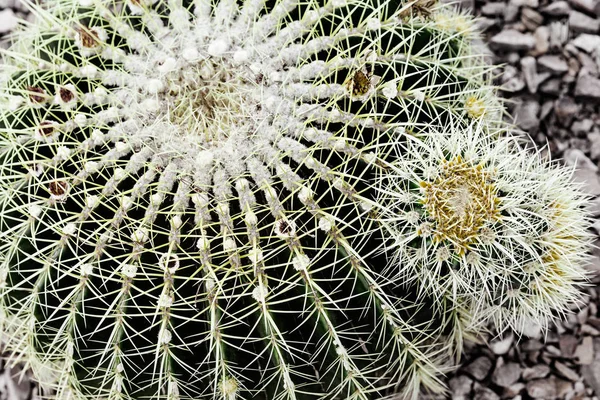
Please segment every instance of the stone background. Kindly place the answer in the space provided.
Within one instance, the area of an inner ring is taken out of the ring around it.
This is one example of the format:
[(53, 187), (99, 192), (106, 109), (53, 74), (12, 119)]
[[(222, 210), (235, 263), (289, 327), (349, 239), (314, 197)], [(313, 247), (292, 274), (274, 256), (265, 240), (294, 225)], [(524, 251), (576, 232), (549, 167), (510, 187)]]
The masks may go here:
[[(596, 197), (592, 211), (595, 218), (600, 217), (600, 185), (598, 173), (600, 152), (600, 0), (458, 0), (461, 6), (478, 16), (478, 25), (484, 32), (482, 39), (490, 47), (492, 62), (498, 66), (498, 83), (519, 128), (525, 131), (554, 158), (577, 168), (575, 179), (583, 183), (586, 191)], [(500, 339), (491, 334), (485, 344), (468, 344), (459, 369), (448, 377), (450, 392), (447, 396), (422, 396), (429, 399), (484, 400), (512, 399), (517, 400), (541, 399), (598, 400), (600, 393), (600, 315), (597, 310), (600, 299), (599, 278), (595, 278), (590, 286), (583, 289), (586, 294), (586, 306), (575, 310), (568, 320), (554, 327), (544, 336), (538, 331), (527, 332), (530, 338), (518, 338), (511, 334)], [(5, 368), (0, 359), (0, 400), (26, 400), (38, 398), (28, 381), (19, 381), (22, 370)], [(30, 17), (19, 0), (0, 0), (0, 46), (6, 47), (6, 35), (14, 29), (19, 18), (26, 20)], [(597, 239), (590, 269), (600, 273), (600, 239)], [(595, 234), (600, 234), (600, 219), (594, 225)]]

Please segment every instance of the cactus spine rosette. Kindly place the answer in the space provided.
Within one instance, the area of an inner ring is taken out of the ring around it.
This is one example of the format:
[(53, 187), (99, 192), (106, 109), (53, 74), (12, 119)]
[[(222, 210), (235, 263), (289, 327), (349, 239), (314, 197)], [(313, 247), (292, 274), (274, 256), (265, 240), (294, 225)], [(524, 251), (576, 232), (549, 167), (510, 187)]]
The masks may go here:
[[(538, 170), (512, 174), (511, 163), (529, 159), (519, 150), (477, 137), (472, 147), (464, 132), (502, 133), (501, 106), (486, 78), (487, 68), (470, 43), (473, 36), (467, 17), (431, 2), (284, 1), (73, 1), (60, 0), (43, 9), (34, 6), (39, 21), (17, 34), (2, 71), (2, 109), (0, 145), (0, 324), (7, 346), (26, 360), (41, 383), (57, 398), (164, 399), (377, 399), (396, 391), (414, 399), (421, 388), (439, 392), (440, 324), (459, 308), (473, 314), (488, 312), (474, 303), (475, 287), (499, 316), (512, 306), (524, 314), (545, 316), (575, 295), (570, 285), (580, 277), (579, 263), (585, 240), (581, 197), (561, 191), (567, 174), (530, 161)], [(498, 256), (497, 269), (474, 268), (456, 274), (441, 263), (471, 255), (487, 225), (521, 229), (528, 223), (540, 228), (540, 237), (514, 248), (526, 255), (516, 255), (492, 245), (480, 246), (481, 260)], [(433, 241), (419, 239), (396, 219), (414, 206), (414, 221), (431, 216)], [(521, 211), (519, 200), (501, 194), (524, 182), (544, 188), (533, 208)], [(508, 292), (508, 281), (530, 287), (507, 306), (499, 294)], [(423, 257), (406, 260), (407, 249), (435, 250), (437, 264)], [(538, 262), (537, 266), (508, 268), (508, 260)], [(406, 195), (416, 198), (404, 208), (394, 196)], [(423, 166), (444, 169), (437, 177), (427, 175)], [(501, 149), (487, 156), (488, 147)], [(482, 287), (476, 283), (494, 277)], [(449, 329), (465, 328), (453, 322)]]
[(578, 283), (585, 281), (585, 273), (581, 266), (586, 260), (586, 250), (590, 243), (589, 221), (583, 211), (589, 198), (573, 188), (570, 171), (553, 165), (539, 155), (523, 151), (518, 141), (510, 137), (496, 138), (487, 133), (478, 124), (460, 131), (430, 132), (413, 139), (398, 143), (397, 157), (389, 166), (390, 172), (382, 175), (376, 186), (379, 193), (377, 203), (384, 208), (382, 222), (388, 229), (390, 242), (385, 251), (395, 255), (384, 274), (396, 273), (399, 282), (417, 281), (422, 293), (437, 297), (437, 305), (455, 308), (455, 314), (449, 323), (462, 327), (454, 330), (455, 336), (491, 320), (500, 330), (510, 328), (523, 331), (527, 323), (546, 327), (556, 314), (579, 299)]

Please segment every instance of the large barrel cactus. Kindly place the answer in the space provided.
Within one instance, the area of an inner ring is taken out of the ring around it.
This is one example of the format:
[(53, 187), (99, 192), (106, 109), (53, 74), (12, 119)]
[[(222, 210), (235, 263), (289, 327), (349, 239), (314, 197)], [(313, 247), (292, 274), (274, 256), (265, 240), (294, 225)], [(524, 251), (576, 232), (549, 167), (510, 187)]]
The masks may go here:
[(470, 18), (434, 1), (363, 0), (59, 0), (32, 7), (38, 21), (16, 33), (1, 70), (0, 167), (0, 331), (5, 346), (31, 367), (46, 396), (58, 399), (378, 399), (388, 396), (417, 397), (420, 390), (443, 391), (439, 378), (447, 356), (489, 321), (517, 328), (528, 321), (544, 324), (576, 299), (588, 237), (584, 197), (570, 184), (568, 172), (529, 153), (506, 134), (501, 104), (489, 82), (489, 69), (476, 47)]

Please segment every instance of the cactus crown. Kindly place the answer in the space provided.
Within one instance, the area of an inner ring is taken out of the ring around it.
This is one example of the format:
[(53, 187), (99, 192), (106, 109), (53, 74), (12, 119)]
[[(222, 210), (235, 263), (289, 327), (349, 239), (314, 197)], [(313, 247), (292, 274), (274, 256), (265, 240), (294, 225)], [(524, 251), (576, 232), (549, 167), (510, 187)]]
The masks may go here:
[[(332, 1), (79, 0), (59, 0), (44, 9), (31, 5), (40, 20), (17, 34), (2, 71), (2, 114), (0, 121), (0, 329), (10, 349), (24, 356), (42, 385), (57, 398), (164, 399), (377, 399), (397, 391), (415, 399), (421, 387), (440, 392), (439, 372), (445, 334), (458, 343), (488, 317), (515, 325), (513, 315), (545, 319), (576, 296), (572, 285), (582, 278), (581, 253), (587, 241), (581, 197), (565, 188), (568, 175), (498, 138), (506, 128), (499, 119), (502, 107), (487, 79), (488, 69), (471, 43), (473, 34), (467, 17), (431, 1)], [(519, 187), (525, 181), (545, 189), (531, 208)], [(521, 233), (489, 240), (507, 228)], [(533, 239), (533, 227), (544, 228)]]

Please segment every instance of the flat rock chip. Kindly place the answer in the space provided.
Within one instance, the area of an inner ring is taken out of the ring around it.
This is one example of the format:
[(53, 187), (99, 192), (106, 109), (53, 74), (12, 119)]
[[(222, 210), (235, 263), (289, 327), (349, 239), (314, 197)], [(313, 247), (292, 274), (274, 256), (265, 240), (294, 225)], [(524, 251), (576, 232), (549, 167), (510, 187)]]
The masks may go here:
[(0, 34), (4, 34), (9, 32), (16, 28), (18, 24), (18, 19), (15, 14), (11, 9), (7, 9), (0, 11)]
[(492, 362), (488, 357), (482, 356), (475, 360), (466, 367), (465, 366), (464, 371), (470, 375), (475, 379), (479, 381), (485, 379), (492, 367)]
[(497, 385), (504, 388), (508, 387), (517, 382), (521, 374), (521, 368), (518, 364), (514, 363), (507, 363), (496, 368), (492, 376), (492, 381)]
[(538, 399), (552, 399), (556, 397), (557, 390), (556, 387), (556, 383), (554, 378), (544, 379), (534, 380), (527, 383), (526, 387), (527, 393), (530, 397)]
[(534, 36), (527, 33), (525, 34), (512, 29), (506, 29), (491, 38), (490, 44), (499, 49), (504, 50), (511, 51), (528, 50), (533, 48), (536, 44)]
[(577, 81), (575, 89), (575, 95), (576, 97), (588, 99), (596, 101), (600, 101), (600, 80), (592, 76), (588, 75), (580, 75)]
[(544, 378), (550, 373), (550, 367), (544, 364), (540, 364), (529, 368), (525, 368), (522, 373), (523, 380), (527, 381)]

